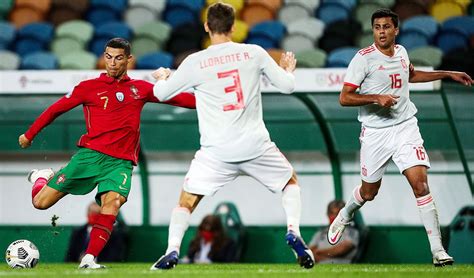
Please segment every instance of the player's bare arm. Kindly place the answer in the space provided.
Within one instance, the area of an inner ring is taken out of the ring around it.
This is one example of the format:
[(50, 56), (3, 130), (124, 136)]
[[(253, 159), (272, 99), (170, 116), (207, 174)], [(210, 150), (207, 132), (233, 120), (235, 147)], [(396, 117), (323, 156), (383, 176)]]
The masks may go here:
[(396, 104), (398, 100), (399, 96), (393, 95), (392, 94), (386, 95), (380, 95), (370, 94), (362, 95), (355, 92), (357, 88), (349, 85), (344, 85), (340, 95), (339, 101), (342, 106), (361, 106), (371, 104), (377, 104), (383, 107), (390, 107)]
[[(450, 71), (435, 71), (429, 72), (421, 71), (413, 69), (410, 73), (409, 82), (413, 83), (422, 82), (428, 82), (436, 80), (444, 79), (445, 78), (449, 78), (462, 84), (466, 86), (471, 86), (474, 82), (470, 76), (464, 72)], [(412, 66), (411, 64), (411, 70)]]
[(294, 72), (294, 69), (295, 71), (297, 61), (293, 52), (284, 52), (286, 53), (282, 53), (281, 58), (279, 64), (281, 68), (290, 73)]
[(32, 141), (29, 140), (25, 135), (26, 134), (21, 134), (19, 137), (19, 144), (21, 148), (27, 148), (31, 146)]

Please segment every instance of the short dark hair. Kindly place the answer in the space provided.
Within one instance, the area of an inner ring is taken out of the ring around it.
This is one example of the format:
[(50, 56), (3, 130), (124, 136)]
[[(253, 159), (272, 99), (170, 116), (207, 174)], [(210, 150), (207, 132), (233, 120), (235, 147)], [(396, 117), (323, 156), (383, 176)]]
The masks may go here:
[(228, 34), (231, 30), (233, 23), (234, 25), (235, 13), (234, 9), (231, 5), (224, 3), (219, 2), (212, 5), (208, 8), (207, 18), (207, 22), (209, 29), (211, 33), (222, 34)]
[(125, 39), (121, 38), (111, 38), (106, 44), (104, 48), (104, 52), (107, 47), (122, 49), (124, 49), (125, 55), (128, 56), (130, 55), (131, 51), (131, 45), (129, 41)]
[(399, 25), (399, 15), (389, 9), (384, 8), (376, 10), (372, 15), (371, 20), (372, 27), (375, 19), (379, 18), (390, 17), (396, 29)]
[(341, 200), (334, 200), (330, 202), (327, 207), (327, 213), (329, 214), (333, 208), (341, 209), (345, 206), (345, 202)]

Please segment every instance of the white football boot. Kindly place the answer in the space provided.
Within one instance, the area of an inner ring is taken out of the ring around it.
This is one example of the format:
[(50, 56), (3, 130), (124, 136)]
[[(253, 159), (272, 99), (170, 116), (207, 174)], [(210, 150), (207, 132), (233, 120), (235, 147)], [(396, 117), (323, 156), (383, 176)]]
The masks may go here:
[(54, 175), (54, 173), (52, 169), (50, 168), (46, 168), (48, 169), (39, 169), (41, 170), (35, 169), (31, 170), (27, 177), (27, 179), (30, 183), (34, 184), (38, 178), (44, 178), (49, 181)]
[(341, 214), (341, 212), (339, 212), (337, 216), (329, 227), (327, 235), (327, 239), (330, 244), (333, 245), (337, 244), (339, 240), (340, 240), (347, 225), (349, 225), (352, 219), (344, 219)]
[(86, 254), (82, 259), (80, 264), (78, 268), (81, 269), (102, 269), (106, 268), (105, 266), (95, 263), (94, 256), (90, 254)]
[(440, 250), (442, 251), (438, 251), (433, 254), (433, 262), (434, 266), (438, 267), (441, 266), (451, 265), (455, 262), (454, 261), (453, 257), (449, 256), (445, 250)]

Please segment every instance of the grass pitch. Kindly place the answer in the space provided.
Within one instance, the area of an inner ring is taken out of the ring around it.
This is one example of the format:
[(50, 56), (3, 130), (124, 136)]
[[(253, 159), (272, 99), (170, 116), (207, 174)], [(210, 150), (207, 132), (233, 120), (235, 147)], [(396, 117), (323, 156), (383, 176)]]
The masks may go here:
[(411, 277), (474, 277), (474, 265), (454, 265), (449, 267), (437, 268), (431, 265), (400, 264), (394, 265), (370, 264), (342, 265), (317, 265), (312, 269), (308, 270), (300, 268), (297, 264), (228, 264), (194, 265), (179, 264), (174, 270), (160, 271), (149, 271), (150, 263), (114, 263), (106, 264), (107, 269), (95, 270), (77, 270), (77, 264), (50, 264), (41, 262), (35, 269), (10, 269), (6, 264), (0, 265), (0, 277), (21, 277), (25, 276), (46, 277), (128, 277), (156, 276), (171, 277), (204, 277), (208, 278), (215, 277), (289, 277), (293, 278), (300, 277), (400, 277), (406, 278)]

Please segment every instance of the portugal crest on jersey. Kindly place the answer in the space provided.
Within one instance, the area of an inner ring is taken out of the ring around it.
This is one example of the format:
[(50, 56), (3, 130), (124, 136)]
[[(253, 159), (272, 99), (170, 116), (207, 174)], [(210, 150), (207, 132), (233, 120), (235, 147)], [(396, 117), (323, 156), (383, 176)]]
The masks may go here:
[(118, 101), (122, 102), (124, 99), (124, 94), (121, 92), (116, 92), (116, 97)]

